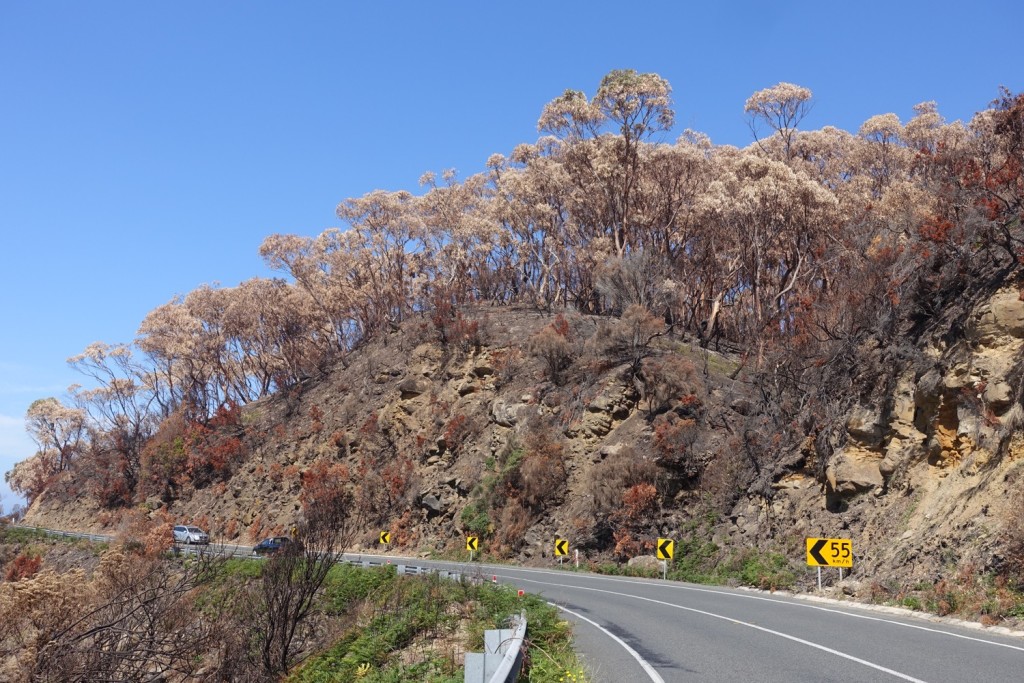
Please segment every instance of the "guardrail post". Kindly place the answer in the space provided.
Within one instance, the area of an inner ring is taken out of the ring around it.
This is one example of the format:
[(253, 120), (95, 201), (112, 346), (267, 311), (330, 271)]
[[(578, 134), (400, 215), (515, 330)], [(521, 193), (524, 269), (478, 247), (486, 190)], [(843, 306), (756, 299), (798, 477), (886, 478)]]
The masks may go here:
[(522, 651), (527, 625), (525, 611), (518, 616), (518, 624), (515, 629), (486, 630), (484, 635), (485, 641), (485, 653), (466, 653), (465, 664), (464, 683), (508, 683), (517, 679), (522, 663)]

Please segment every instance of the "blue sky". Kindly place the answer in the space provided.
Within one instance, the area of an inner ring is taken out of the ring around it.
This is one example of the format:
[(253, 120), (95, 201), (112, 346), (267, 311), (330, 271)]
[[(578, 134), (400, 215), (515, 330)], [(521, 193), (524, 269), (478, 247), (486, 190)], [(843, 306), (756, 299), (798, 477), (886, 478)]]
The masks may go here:
[(1019, 2), (701, 3), (482, 3), (70, 2), (0, 1), (0, 224), (5, 259), (0, 272), (0, 472), (33, 452), (21, 419), (33, 399), (57, 394), (80, 379), (64, 362), (93, 341), (130, 341), (147, 311), (206, 282), (232, 285), (253, 275), (267, 275), (256, 251), (264, 236), (277, 232), (312, 234), (337, 224), (333, 209), (339, 201), (377, 188), (414, 190), (421, 172), (455, 167), (463, 176), (482, 170), (488, 155), (537, 138), (535, 124), (543, 105), (570, 87), (592, 94), (604, 73), (619, 67), (659, 73), (673, 85), (678, 132), (689, 127), (709, 134), (714, 142), (746, 145), (750, 140), (742, 105), (751, 92), (787, 80), (813, 89), (816, 105), (803, 127), (837, 126), (854, 131), (868, 116), (892, 111), (906, 121), (918, 101), (935, 100), (946, 119), (967, 119), (998, 95), (997, 86), (1024, 89), (1024, 60), (1018, 42), (1024, 13)]

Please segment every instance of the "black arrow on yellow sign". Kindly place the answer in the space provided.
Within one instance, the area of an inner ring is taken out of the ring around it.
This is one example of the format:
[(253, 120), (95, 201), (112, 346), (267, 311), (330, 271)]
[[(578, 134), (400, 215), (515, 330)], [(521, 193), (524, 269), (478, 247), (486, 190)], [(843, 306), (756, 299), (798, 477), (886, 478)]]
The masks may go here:
[(555, 539), (555, 556), (563, 556), (568, 554), (568, 543), (567, 539)]
[(381, 531), (379, 537), (379, 544), (390, 544), (390, 531)]
[(673, 558), (674, 550), (674, 541), (671, 539), (665, 539), (659, 538), (656, 549), (657, 551), (657, 559), (670, 560)]
[(469, 551), (473, 551), (477, 550), (478, 544), (478, 537), (472, 536), (467, 537), (466, 548)]
[(819, 566), (830, 566), (829, 561), (823, 556), (822, 556), (820, 551), (824, 548), (828, 541), (828, 539), (820, 538), (811, 546), (807, 549), (808, 555), (812, 557), (817, 562)]

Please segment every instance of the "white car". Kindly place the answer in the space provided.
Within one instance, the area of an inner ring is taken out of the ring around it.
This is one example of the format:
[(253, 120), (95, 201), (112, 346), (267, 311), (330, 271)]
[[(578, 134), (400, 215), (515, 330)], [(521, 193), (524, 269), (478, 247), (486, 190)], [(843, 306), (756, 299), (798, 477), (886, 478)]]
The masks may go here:
[(193, 526), (178, 525), (173, 528), (174, 541), (177, 543), (194, 544), (202, 544), (204, 545), (209, 543), (209, 538), (208, 534), (197, 527)]

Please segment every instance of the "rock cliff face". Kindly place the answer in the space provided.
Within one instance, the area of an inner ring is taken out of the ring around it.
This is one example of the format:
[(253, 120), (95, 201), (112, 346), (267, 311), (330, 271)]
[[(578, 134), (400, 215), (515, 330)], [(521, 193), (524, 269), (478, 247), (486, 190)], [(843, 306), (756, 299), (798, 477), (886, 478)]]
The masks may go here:
[[(242, 419), (249, 456), (228, 480), (185, 492), (175, 501), (148, 500), (146, 511), (208, 526), (215, 536), (244, 543), (291, 526), (299, 514), (303, 473), (319, 460), (344, 465), (355, 483), (379, 479), (378, 498), (366, 502), (364, 548), (375, 549), (378, 528), (388, 528), (402, 552), (457, 551), (467, 527), (481, 523), (491, 551), (535, 562), (549, 555), (553, 537), (567, 538), (588, 557), (604, 558), (644, 549), (643, 539), (694, 534), (714, 539), (723, 550), (759, 547), (783, 552), (800, 566), (805, 536), (851, 537), (856, 557), (853, 575), (863, 582), (907, 584), (944, 577), (966, 564), (994, 572), (1005, 558), (1006, 527), (1019, 513), (1024, 413), (1020, 404), (1020, 361), (1024, 338), (1024, 304), (1016, 289), (1006, 289), (975, 310), (961, 338), (930, 343), (915, 367), (893, 368), (889, 395), (860, 403), (848, 412), (842, 445), (824, 461), (809, 437), (783, 466), (773, 470), (769, 494), (735, 492), (742, 463), (730, 459), (731, 435), (752, 410), (736, 360), (669, 339), (654, 354), (677, 364), (693, 364), (702, 380), (699, 414), (679, 400), (667, 402), (671, 420), (657, 421), (652, 390), (638, 383), (623, 366), (584, 356), (607, 322), (578, 316), (571, 318), (574, 364), (587, 370), (559, 387), (548, 380), (543, 363), (528, 352), (526, 341), (551, 322), (551, 317), (527, 310), (495, 309), (479, 312), (485, 342), (476, 348), (446, 349), (431, 339), (425, 323), (414, 323), (353, 355), (347, 366), (290, 394), (246, 406)], [(78, 501), (44, 495), (29, 512), (30, 524), (101, 530), (114, 516)], [(652, 467), (659, 501), (640, 510), (643, 519), (623, 518), (623, 491), (610, 490), (612, 505), (600, 502), (608, 488), (645, 480), (629, 467)], [(668, 466), (657, 446), (659, 423), (686, 433), (687, 467)], [(553, 463), (532, 460), (538, 482), (521, 465), (523, 451), (557, 453)]]
[(1020, 364), (1024, 335), (1024, 303), (1017, 289), (1002, 290), (972, 313), (964, 336), (948, 345), (934, 344), (923, 350), (932, 368), (918, 377), (912, 370), (897, 370), (892, 394), (872, 405), (858, 405), (849, 413), (846, 424), (848, 442), (831, 457), (825, 470), (822, 491), (800, 473), (779, 482), (774, 514), (790, 522), (801, 535), (853, 535), (857, 557), (856, 575), (883, 580), (897, 576), (901, 581), (936, 580), (969, 563), (981, 571), (995, 569), (1001, 561), (1006, 528), (1019, 515), (1022, 448), (1020, 393)]

